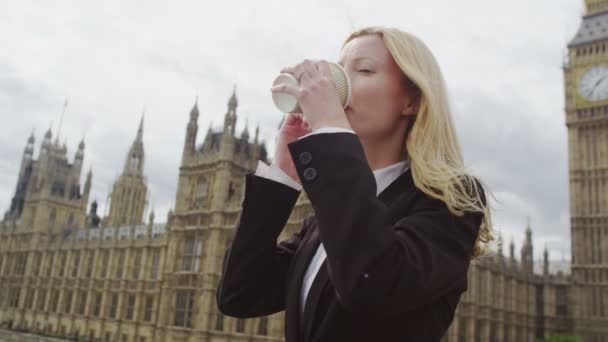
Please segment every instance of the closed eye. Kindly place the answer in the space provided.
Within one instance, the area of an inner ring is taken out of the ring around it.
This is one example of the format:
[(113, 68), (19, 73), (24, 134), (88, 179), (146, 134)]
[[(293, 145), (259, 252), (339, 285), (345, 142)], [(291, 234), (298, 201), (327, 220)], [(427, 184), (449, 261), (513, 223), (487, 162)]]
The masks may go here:
[(368, 69), (361, 69), (357, 71), (365, 73), (369, 73), (372, 71)]

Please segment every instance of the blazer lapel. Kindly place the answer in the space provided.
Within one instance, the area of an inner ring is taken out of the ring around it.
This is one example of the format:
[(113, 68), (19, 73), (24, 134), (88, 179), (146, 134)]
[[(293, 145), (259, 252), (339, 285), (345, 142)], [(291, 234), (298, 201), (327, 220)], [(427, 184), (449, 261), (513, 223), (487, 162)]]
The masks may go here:
[(286, 340), (291, 341), (298, 341), (302, 340), (302, 327), (301, 322), (302, 318), (300, 302), (303, 280), (306, 271), (309, 263), (316, 251), (320, 243), (320, 239), (316, 225), (316, 220), (312, 220), (310, 232), (301, 249), (295, 257), (295, 261), (294, 268), (291, 274), (293, 275), (292, 280), (287, 289), (286, 307), (288, 308), (285, 313), (286, 327)]
[(313, 324), (318, 324), (317, 319), (318, 321), (319, 317), (315, 317), (315, 313), (319, 306), (323, 291), (330, 281), (327, 270), (327, 260), (324, 260), (317, 274), (314, 279), (308, 294), (301, 320), (300, 320), (302, 332), (305, 337), (305, 341), (310, 341), (310, 335), (314, 330)]
[[(327, 270), (327, 260), (324, 260), (320, 268), (315, 277), (307, 295), (303, 312), (301, 312), (300, 302), (303, 279), (310, 262), (317, 250), (321, 242), (317, 224), (315, 219), (312, 224), (310, 236), (303, 247), (300, 254), (296, 259), (296, 263), (294, 267), (295, 283), (290, 286), (288, 297), (289, 302), (287, 307), (292, 308), (289, 319), (291, 328), (289, 332), (289, 341), (307, 341), (314, 329), (315, 319), (315, 312), (319, 305), (323, 289), (325, 288), (330, 281)], [(411, 175), (411, 171), (407, 170), (380, 193), (378, 198), (389, 207), (393, 205), (398, 198), (406, 192), (413, 194), (411, 190), (415, 187)]]
[(378, 197), (382, 202), (388, 206), (390, 206), (398, 197), (406, 192), (406, 190), (411, 190), (415, 187), (411, 173), (411, 169), (408, 169), (396, 179), (386, 188), (380, 193)]

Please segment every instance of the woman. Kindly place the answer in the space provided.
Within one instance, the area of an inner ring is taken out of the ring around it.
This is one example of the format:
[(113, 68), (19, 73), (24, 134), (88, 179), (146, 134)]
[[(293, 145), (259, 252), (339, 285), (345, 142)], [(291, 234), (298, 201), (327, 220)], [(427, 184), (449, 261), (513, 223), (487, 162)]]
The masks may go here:
[[(272, 92), (284, 92), (297, 97), (303, 114), (289, 114), (281, 128), (272, 165), (259, 164), (255, 174), (247, 174), (242, 214), (230, 247), (226, 253), (224, 271), (217, 290), (217, 304), (224, 314), (244, 318), (263, 316), (285, 310), (286, 341), (439, 341), (451, 323), (460, 297), (467, 287), (467, 272), (471, 258), (483, 254), (480, 244), (492, 240), (490, 218), (482, 185), (466, 172), (451, 120), (445, 86), (438, 66), (432, 54), (420, 40), (396, 29), (372, 27), (352, 33), (343, 45), (339, 62), (351, 78), (352, 98), (348, 107), (342, 109), (326, 61), (309, 61), (284, 69), (299, 79), (300, 87), (281, 85), (272, 88)], [(306, 218), (300, 231), (277, 245), (276, 241), (288, 218), (302, 187), (306, 190), (315, 214)]]

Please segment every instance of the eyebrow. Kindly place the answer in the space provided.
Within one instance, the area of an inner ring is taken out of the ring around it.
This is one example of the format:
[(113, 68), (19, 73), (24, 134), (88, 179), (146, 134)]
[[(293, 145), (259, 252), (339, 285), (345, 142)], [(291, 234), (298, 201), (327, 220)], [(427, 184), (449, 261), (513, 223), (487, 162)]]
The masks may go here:
[[(369, 60), (373, 62), (378, 62), (378, 61), (370, 57), (356, 57), (358, 58), (354, 58), (352, 62), (354, 63), (363, 60)], [(342, 60), (339, 60), (338, 63), (339, 64), (342, 66), (344, 64)]]

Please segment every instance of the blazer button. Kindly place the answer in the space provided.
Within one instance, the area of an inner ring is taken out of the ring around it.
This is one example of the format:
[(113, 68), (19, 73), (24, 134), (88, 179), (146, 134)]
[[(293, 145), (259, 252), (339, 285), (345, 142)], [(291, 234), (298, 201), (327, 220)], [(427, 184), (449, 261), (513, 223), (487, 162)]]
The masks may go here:
[(312, 156), (310, 152), (302, 152), (299, 156), (299, 160), (302, 165), (307, 165), (311, 162), (312, 158)]
[(308, 181), (310, 181), (314, 180), (317, 176), (317, 171), (313, 168), (307, 168), (304, 172), (303, 174), (305, 179)]

